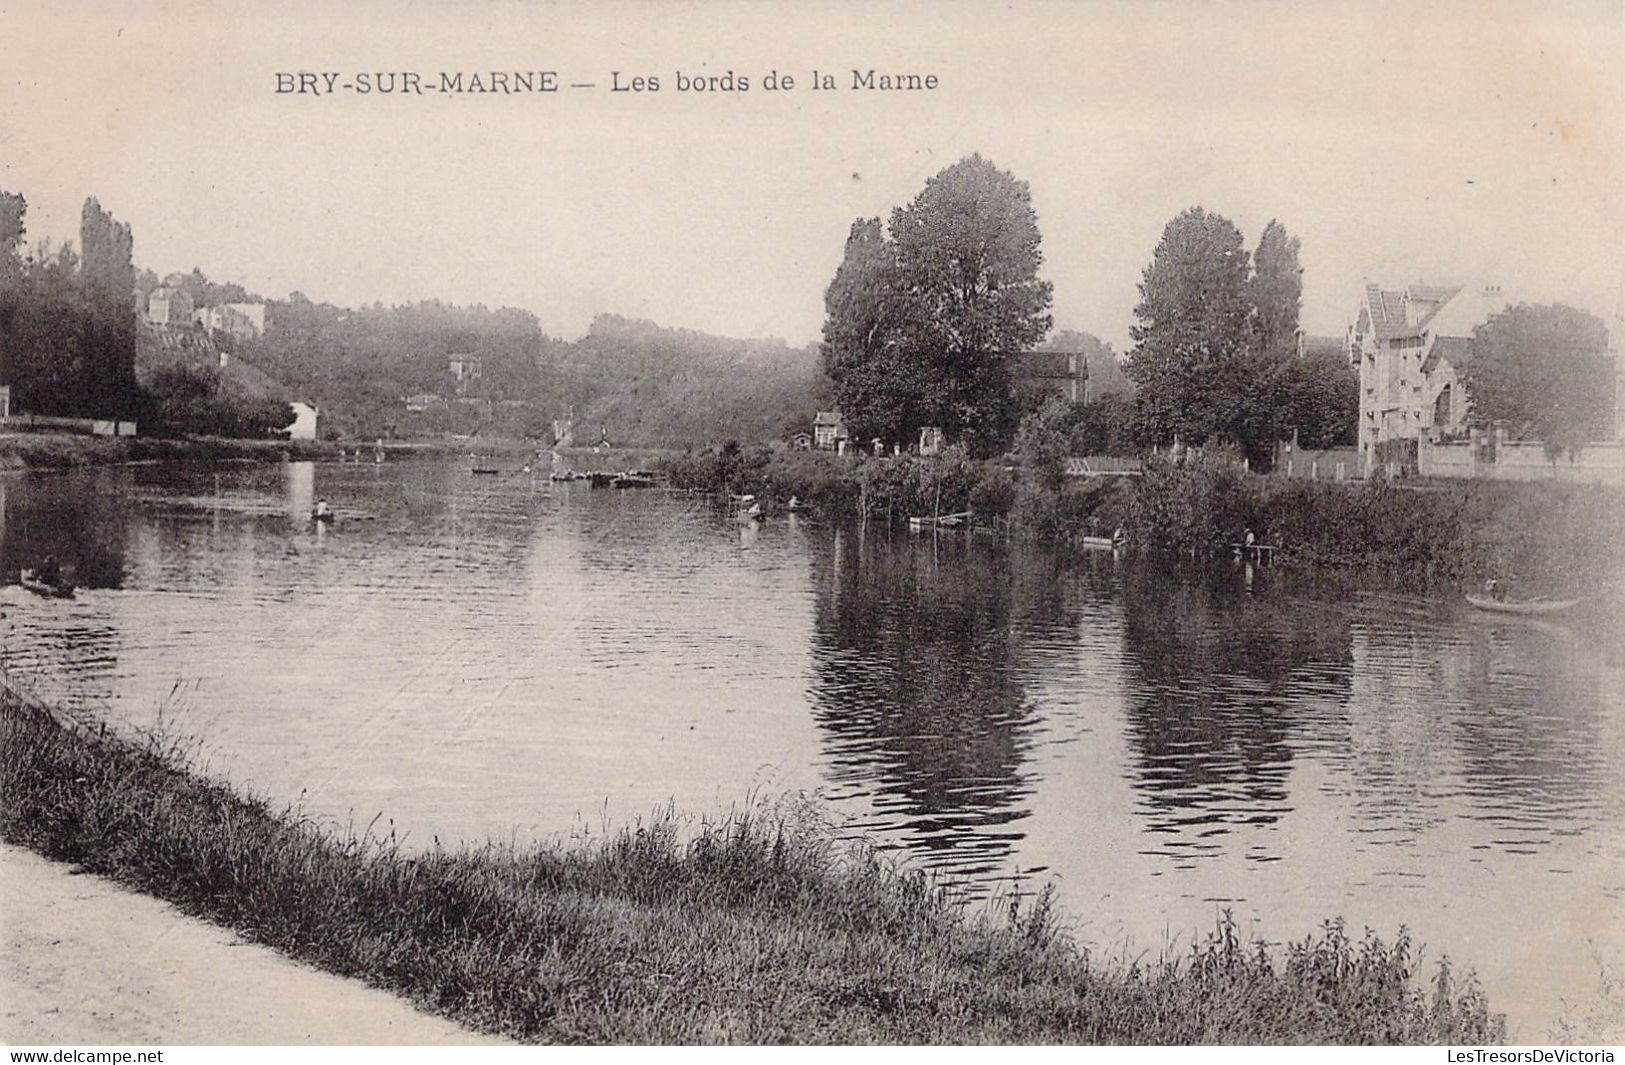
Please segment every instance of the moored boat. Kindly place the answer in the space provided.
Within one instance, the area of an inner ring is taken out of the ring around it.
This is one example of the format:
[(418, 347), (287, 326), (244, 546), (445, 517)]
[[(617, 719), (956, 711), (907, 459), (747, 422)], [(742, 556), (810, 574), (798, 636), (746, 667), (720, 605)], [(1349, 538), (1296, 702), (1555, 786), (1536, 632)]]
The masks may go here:
[(64, 581), (50, 582), (38, 579), (33, 571), (25, 570), (20, 575), (19, 582), (23, 588), (39, 596), (49, 598), (73, 598), (75, 594), (75, 587), (71, 584)]
[(1475, 608), (1490, 612), (1529, 616), (1539, 616), (1560, 613), (1571, 609), (1585, 600), (1579, 598), (1563, 599), (1554, 599), (1543, 597), (1527, 600), (1503, 600), (1472, 595), (1466, 595), (1467, 602)]

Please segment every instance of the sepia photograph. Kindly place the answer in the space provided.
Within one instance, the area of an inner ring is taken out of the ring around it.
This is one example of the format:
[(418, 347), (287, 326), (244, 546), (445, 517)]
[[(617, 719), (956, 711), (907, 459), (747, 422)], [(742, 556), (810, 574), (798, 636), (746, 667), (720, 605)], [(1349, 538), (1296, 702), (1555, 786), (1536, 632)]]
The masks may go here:
[(187, 1063), (297, 1045), (330, 1062), (369, 1046), (475, 1058), (514, 1046), (1153, 1046), (1211, 1059), (1221, 1046), (1434, 1048), (1430, 1061), (1490, 1062), (1493, 1047), (1542, 1048), (1519, 1060), (1611, 1062), (1625, 1035), (1625, 9), (1617, 0), (945, 0), (472, 0), (25, 2), (0, 4), (0, 1034), (13, 1062)]

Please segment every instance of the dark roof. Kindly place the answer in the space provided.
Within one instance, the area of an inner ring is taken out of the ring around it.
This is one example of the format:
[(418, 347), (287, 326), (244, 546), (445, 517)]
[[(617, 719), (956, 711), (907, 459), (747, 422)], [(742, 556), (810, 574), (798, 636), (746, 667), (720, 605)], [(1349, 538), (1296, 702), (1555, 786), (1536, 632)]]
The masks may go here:
[(1404, 293), (1400, 291), (1384, 290), (1373, 284), (1367, 284), (1366, 289), (1366, 300), (1375, 336), (1385, 339), (1396, 336), (1402, 336), (1408, 333)]
[[(1366, 284), (1366, 301), (1375, 335), (1380, 339), (1390, 339), (1419, 336), (1434, 315), (1461, 291), (1461, 286), (1414, 285), (1400, 290), (1385, 290), (1375, 284)], [(1414, 321), (1410, 321), (1412, 304), (1429, 305), (1419, 308)]]
[(1013, 361), (1013, 369), (1017, 378), (1068, 378), (1087, 375), (1087, 370), (1082, 374), (1074, 374), (1071, 361), (1075, 355), (1080, 366), (1086, 365), (1080, 353), (1061, 351), (1026, 351), (1018, 353)]
[(817, 413), (815, 420), (815, 426), (834, 426), (839, 427), (843, 425), (843, 419), (841, 414), (837, 411), (829, 412), (821, 411)]

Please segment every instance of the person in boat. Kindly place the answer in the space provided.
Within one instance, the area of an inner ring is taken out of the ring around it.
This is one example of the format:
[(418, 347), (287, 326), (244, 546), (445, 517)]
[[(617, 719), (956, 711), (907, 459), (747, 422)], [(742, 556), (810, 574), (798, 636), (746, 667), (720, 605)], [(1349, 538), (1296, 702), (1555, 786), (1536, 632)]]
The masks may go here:
[(1487, 597), (1498, 602), (1505, 601), (1506, 595), (1505, 588), (1497, 578), (1491, 577), (1485, 581), (1484, 592)]
[(59, 586), (63, 583), (61, 568), (54, 554), (48, 554), (34, 571), (34, 580), (55, 587)]

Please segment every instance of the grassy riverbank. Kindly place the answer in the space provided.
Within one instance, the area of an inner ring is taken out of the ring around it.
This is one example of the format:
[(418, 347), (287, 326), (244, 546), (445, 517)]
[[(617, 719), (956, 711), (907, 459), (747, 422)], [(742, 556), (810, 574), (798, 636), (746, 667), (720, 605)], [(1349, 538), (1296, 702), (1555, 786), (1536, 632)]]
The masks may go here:
[[(141, 462), (178, 461), (276, 461), (285, 455), (294, 460), (320, 460), (337, 458), (346, 452), (359, 452), (370, 462), (375, 445), (372, 441), (325, 441), (192, 437), (170, 438), (146, 437), (115, 438), (63, 433), (0, 433), (0, 470), (61, 469)], [(532, 456), (538, 446), (534, 442), (516, 438), (493, 437), (489, 438), (441, 438), (383, 441), (384, 452), (392, 455), (475, 454), (490, 456)]]
[(0, 693), (0, 837), (163, 898), (321, 968), (361, 979), (477, 1028), (536, 1042), (1261, 1042), (1494, 1043), (1505, 1033), (1474, 988), (1422, 973), (1409, 942), (1350, 941), (1336, 924), (1305, 941), (1276, 948), (1245, 944), (1224, 927), (1199, 948), (1166, 960), (1104, 963), (1071, 945), (1046, 902), (971, 913), (863, 852), (849, 850), (793, 817), (739, 815), (702, 827), (667, 818), (589, 844), (408, 853), (386, 840), (340, 832), (243, 796), (192, 771), (171, 746), (122, 740), (67, 724), (10, 693)]
[(1408, 579), (1475, 582), (1497, 574), (1515, 595), (1584, 589), (1618, 579), (1625, 559), (1625, 493), (1585, 485), (1459, 481), (1314, 482), (1245, 474), (1231, 465), (1215, 463), (1176, 467), (1154, 461), (1136, 478), (1063, 479), (1053, 487), (992, 462), (970, 462), (957, 454), (931, 459), (840, 458), (830, 454), (749, 448), (684, 457), (666, 467), (675, 486), (707, 491), (752, 492), (782, 501), (793, 495), (834, 512), (884, 521), (973, 510), (979, 520), (1030, 538), (1058, 541), (1124, 528), (1132, 545), (1151, 551), (1203, 557), (1226, 551), (1251, 528), (1260, 543), (1280, 546), (1279, 563), (1319, 570), (1367, 570)]
[(141, 437), (119, 438), (57, 433), (14, 433), (0, 435), (0, 471), (30, 469), (65, 469), (88, 466), (116, 465), (130, 462), (184, 460), (274, 460), (285, 454), (295, 459), (317, 459), (337, 456), (339, 446), (321, 441), (285, 441), (199, 437), (170, 439)]

